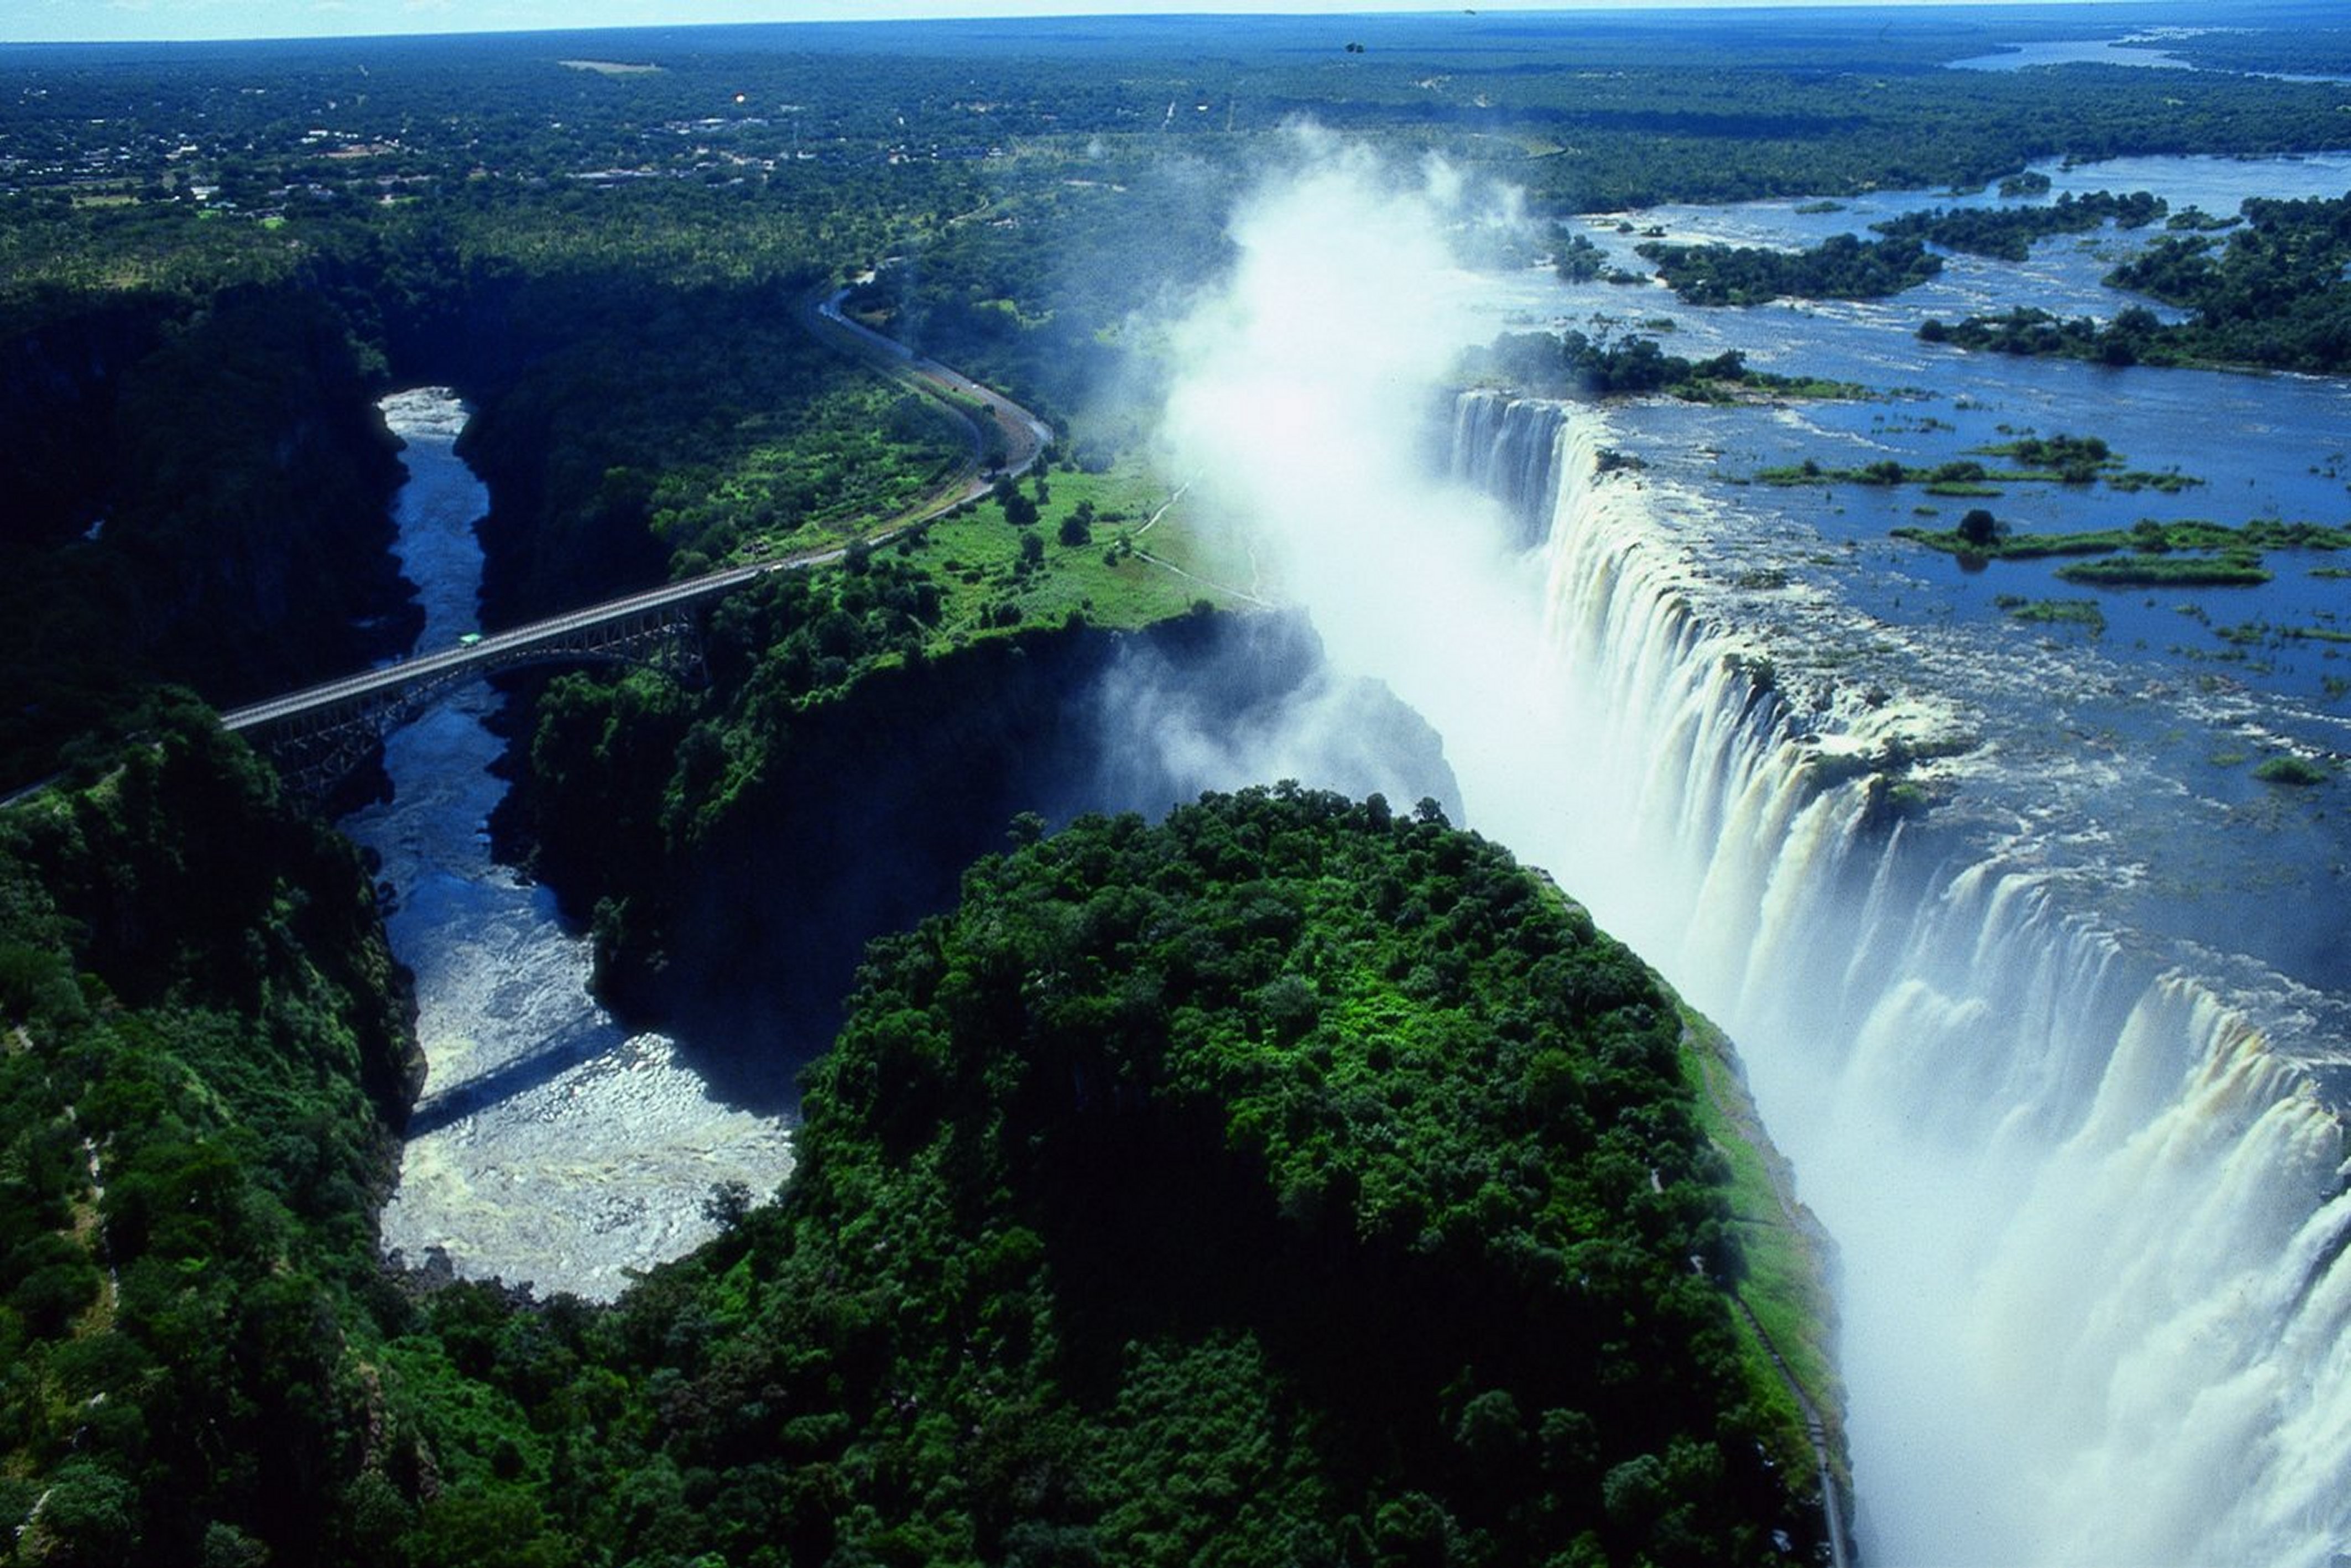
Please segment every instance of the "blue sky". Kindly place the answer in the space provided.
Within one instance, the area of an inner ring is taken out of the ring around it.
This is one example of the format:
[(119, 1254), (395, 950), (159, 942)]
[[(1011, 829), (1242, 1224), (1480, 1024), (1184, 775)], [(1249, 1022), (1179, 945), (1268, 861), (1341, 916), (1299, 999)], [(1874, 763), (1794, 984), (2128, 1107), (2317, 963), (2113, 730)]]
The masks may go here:
[[(815, 20), (904, 20), (946, 16), (1074, 16), (1113, 13), (1351, 13), (1453, 9), (1425, 0), (1292, 0), (1274, 5), (1250, 5), (1244, 0), (9, 0), (0, 19), (0, 42), (105, 41), (340, 36)], [(1563, 6), (1559, 0), (1475, 0), (1479, 11), (1545, 9), (1624, 9), (1658, 0), (1589, 0)], [(1960, 0), (1854, 0), (1857, 3), (1925, 5)], [(1677, 5), (1752, 4), (1754, 0), (1671, 0)]]

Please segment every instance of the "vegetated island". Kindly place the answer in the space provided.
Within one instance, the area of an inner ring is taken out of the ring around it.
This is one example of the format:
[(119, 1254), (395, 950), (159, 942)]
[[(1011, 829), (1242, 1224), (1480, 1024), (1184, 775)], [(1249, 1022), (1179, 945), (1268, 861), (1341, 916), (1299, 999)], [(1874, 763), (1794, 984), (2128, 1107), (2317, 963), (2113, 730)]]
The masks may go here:
[(2191, 313), (2187, 320), (2168, 325), (2145, 306), (2127, 307), (2104, 324), (2090, 317), (2063, 319), (2037, 308), (2019, 307), (2002, 314), (1971, 316), (1953, 324), (1931, 318), (1918, 329), (1921, 340), (2022, 355), (2054, 355), (2120, 366), (2194, 364), (2341, 373), (2351, 368), (2351, 194), (2332, 199), (2246, 201), (2242, 223), (2220, 241), (2200, 225), (2157, 237), (2145, 251), (2105, 275), (2107, 286), (2143, 294)]
[(2032, 599), (2022, 596), (2004, 594), (1996, 596), (1994, 603), (2008, 618), (2027, 624), (2083, 627), (2091, 637), (2101, 635), (2107, 625), (2102, 610), (2095, 599)]
[(1970, 456), (1929, 465), (1910, 465), (1890, 458), (1854, 467), (1830, 468), (1814, 460), (1764, 468), (1754, 476), (1764, 484), (1785, 486), (1843, 483), (1881, 486), (1919, 484), (1930, 494), (1949, 497), (1990, 497), (2001, 495), (2001, 485), (2043, 483), (2085, 486), (2102, 481), (2111, 489), (2126, 494), (2150, 489), (2171, 495), (2203, 484), (2203, 480), (2172, 469), (2155, 471), (2128, 469), (2103, 439), (2061, 434), (2044, 437), (2020, 435), (2014, 440), (1970, 449), (1976, 456), (2005, 457), (2017, 466), (1992, 468)]
[[(2166, 215), (2169, 204), (2163, 199), (2143, 191), (2120, 197), (2103, 191), (2078, 196), (2067, 192), (2051, 204), (2009, 208), (1935, 209), (1872, 224), (1872, 231), (1886, 237), (1921, 241), (1953, 250), (2018, 263), (2027, 260), (2033, 242), (2057, 234), (2090, 232), (2110, 222), (2124, 229), (2143, 228)], [(2002, 193), (2010, 193), (2009, 184), (2003, 182)]]
[(1720, 1042), (1548, 883), (1426, 806), (1409, 815), (1287, 786), (1203, 800), (1165, 822), (1091, 818), (972, 868), (960, 909), (873, 946), (836, 1047), (810, 1074), (799, 1170), (778, 1205), (714, 1191), (723, 1236), (605, 1308), (381, 1271), (372, 1218), (413, 1074), (366, 877), (348, 847), (293, 815), (252, 755), (188, 707), (153, 713), (151, 738), (92, 787), (59, 789), (0, 821), (0, 1137), (10, 1151), (0, 1279), (0, 1499), (36, 1562), (419, 1563), (979, 1562), (1781, 1562), (1810, 1556), (1824, 1528), (1802, 1409), (1760, 1335), (1831, 1413), (1818, 1238), (1747, 1139), (1752, 1118)]
[(2330, 551), (2351, 549), (2351, 529), (2257, 517), (2238, 528), (2203, 520), (2168, 522), (2145, 519), (2129, 528), (2073, 533), (2014, 533), (1981, 507), (1970, 510), (1956, 528), (1942, 531), (1906, 526), (1890, 530), (1895, 537), (1970, 560), (2041, 559), (2054, 556), (2095, 557), (2059, 568), (2056, 574), (2066, 580), (2095, 586), (2258, 586), (2274, 575), (2262, 562), (2262, 552), (2281, 549)]
[(1684, 246), (1650, 241), (1636, 246), (1637, 254), (1656, 264), (1658, 275), (1684, 301), (1699, 306), (1750, 306), (1785, 298), (1824, 299), (1866, 299), (1891, 297), (1939, 275), (1944, 264), (1917, 238), (1906, 235), (1873, 241), (1841, 234), (1802, 252), (1715, 245)]
[(1750, 368), (1741, 350), (1730, 350), (1699, 361), (1667, 353), (1652, 336), (1632, 334), (1620, 338), (1593, 338), (1573, 329), (1562, 333), (1506, 333), (1481, 350), (1464, 355), (1458, 373), (1464, 384), (1508, 385), (1536, 398), (1666, 395), (1694, 402), (1727, 402), (1771, 398), (1865, 399), (1878, 394), (1857, 383), (1778, 374)]

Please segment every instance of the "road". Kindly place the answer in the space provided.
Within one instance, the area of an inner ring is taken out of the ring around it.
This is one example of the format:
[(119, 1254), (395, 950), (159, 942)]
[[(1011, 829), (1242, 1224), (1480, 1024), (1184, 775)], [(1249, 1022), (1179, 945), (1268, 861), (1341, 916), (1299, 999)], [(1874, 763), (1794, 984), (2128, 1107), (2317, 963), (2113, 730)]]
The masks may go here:
[[(841, 307), (851, 289), (843, 287), (813, 304), (803, 316), (803, 323), (816, 337), (875, 361), (884, 372), (939, 397), (959, 414), (970, 418), (956, 400), (977, 401), (987, 407), (1005, 457), (1001, 472), (1017, 477), (1026, 472), (1054, 438), (1050, 427), (1007, 397), (847, 316)], [(992, 481), (984, 461), (988, 450), (987, 429), (974, 421), (974, 459), (979, 474), (952, 505), (985, 493)]]
[[(842, 559), (848, 547), (834, 545), (715, 571), (575, 610), (446, 648), (274, 697), (223, 715), (224, 727), (233, 731), (254, 729), (313, 712), (514, 659), (585, 631), (637, 616), (718, 597), (769, 572), (807, 569)], [(841, 308), (847, 288), (804, 301), (799, 319), (819, 340), (872, 361), (884, 372), (941, 400), (972, 425), (973, 457), (967, 475), (928, 502), (862, 536), (868, 544), (884, 544), (901, 531), (988, 492), (998, 473), (1017, 477), (1031, 467), (1054, 438), (1050, 426), (1009, 399), (846, 316)], [(986, 468), (989, 433), (957, 401), (985, 406), (1006, 458), (1000, 469)]]

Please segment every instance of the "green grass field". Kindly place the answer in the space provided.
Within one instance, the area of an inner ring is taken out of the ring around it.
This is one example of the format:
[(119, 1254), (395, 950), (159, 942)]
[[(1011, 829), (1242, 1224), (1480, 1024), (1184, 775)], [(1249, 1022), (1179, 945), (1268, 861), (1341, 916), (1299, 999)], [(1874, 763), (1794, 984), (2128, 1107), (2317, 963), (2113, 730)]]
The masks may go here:
[[(1187, 612), (1199, 601), (1228, 611), (1257, 603), (1249, 556), (1238, 544), (1202, 523), (1168, 485), (1130, 457), (1102, 475), (1056, 470), (1045, 476), (1046, 496), (1033, 527), (1015, 527), (993, 498), (970, 503), (883, 546), (925, 569), (943, 591), (939, 652), (977, 637), (1028, 625), (1064, 623), (1074, 614), (1095, 625), (1129, 630)], [(1092, 518), (1084, 542), (1064, 543), (1063, 525), (1086, 507)], [(1024, 535), (1036, 538), (1042, 554), (1024, 562)], [(1037, 484), (1024, 479), (1019, 492), (1033, 498)]]

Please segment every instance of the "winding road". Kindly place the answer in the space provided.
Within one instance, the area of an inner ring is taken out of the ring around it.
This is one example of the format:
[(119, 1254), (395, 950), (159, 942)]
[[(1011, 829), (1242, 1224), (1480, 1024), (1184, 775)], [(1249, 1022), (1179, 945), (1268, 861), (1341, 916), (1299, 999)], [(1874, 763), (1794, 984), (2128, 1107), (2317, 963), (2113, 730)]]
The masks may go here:
[[(475, 668), (494, 668), (565, 646), (598, 630), (716, 599), (771, 572), (808, 569), (842, 559), (850, 547), (845, 542), (719, 570), (571, 611), (243, 706), (223, 715), (223, 727), (242, 732), (284, 724), (320, 712), (390, 697), (412, 687), (445, 681)], [(941, 402), (971, 429), (971, 455), (966, 469), (929, 500), (860, 536), (869, 546), (886, 543), (899, 533), (987, 493), (998, 476), (1018, 477), (1032, 467), (1055, 437), (1051, 426), (1006, 396), (851, 319), (841, 310), (848, 287), (803, 298), (796, 314), (803, 327), (823, 342), (865, 360), (882, 372)], [(975, 402), (986, 410), (987, 424), (970, 412)], [(1002, 465), (990, 466), (987, 458), (1000, 449)]]

